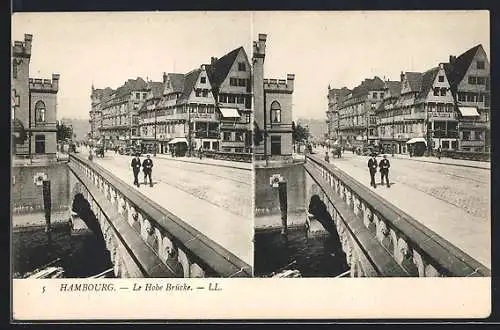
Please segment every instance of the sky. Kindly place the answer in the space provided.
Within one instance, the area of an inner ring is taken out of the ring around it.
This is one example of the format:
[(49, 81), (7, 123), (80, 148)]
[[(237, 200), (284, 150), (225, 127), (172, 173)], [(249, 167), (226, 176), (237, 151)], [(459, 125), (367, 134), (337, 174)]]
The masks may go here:
[(163, 72), (186, 73), (204, 63), (209, 63), (211, 56), (219, 57), (240, 46), (244, 47), (250, 60), (252, 55), (252, 42), (261, 33), (267, 34), (265, 69), (265, 78), (286, 79), (286, 73), (295, 73), (295, 89), (293, 95), (293, 119), (302, 118), (326, 119), (328, 84), (333, 88), (347, 87), (352, 89), (365, 79), (375, 77), (398, 80), (401, 71), (425, 71), (449, 60), (449, 55), (458, 55), (481, 43), (489, 57), (490, 52), (489, 15), (488, 11), (448, 11), (444, 12), (418, 11), (388, 11), (366, 12), (203, 12), (73, 13), (15, 13), (12, 18), (12, 40), (23, 40), (25, 32), (33, 35), (30, 78), (50, 78), (52, 73), (61, 73), (58, 97), (58, 117), (88, 118), (91, 86), (117, 88), (130, 78), (142, 77), (161, 82)]

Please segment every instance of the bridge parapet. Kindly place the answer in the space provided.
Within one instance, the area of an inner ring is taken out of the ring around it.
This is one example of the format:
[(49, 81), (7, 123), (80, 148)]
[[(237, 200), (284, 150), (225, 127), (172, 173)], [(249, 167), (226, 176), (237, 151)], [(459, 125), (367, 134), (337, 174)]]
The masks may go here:
[(386, 201), (336, 167), (313, 155), (307, 155), (304, 167), (308, 175), (308, 199), (317, 194), (325, 205), (335, 224), (348, 262), (351, 268), (351, 277), (446, 277), (492, 276), (489, 269), (401, 210)]
[(233, 254), (159, 205), (141, 195), (135, 188), (128, 185), (99, 165), (78, 155), (71, 154), (69, 168), (86, 189), (75, 189), (74, 193), (81, 192), (89, 202), (92, 210), (98, 220), (115, 269), (115, 275), (122, 277), (252, 277), (252, 268)]

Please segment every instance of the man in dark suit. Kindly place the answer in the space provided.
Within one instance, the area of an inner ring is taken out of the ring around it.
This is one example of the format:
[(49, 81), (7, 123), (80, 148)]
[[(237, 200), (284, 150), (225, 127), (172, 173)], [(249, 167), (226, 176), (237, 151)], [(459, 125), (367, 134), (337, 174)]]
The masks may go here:
[(146, 180), (149, 176), (150, 186), (153, 187), (152, 180), (151, 176), (152, 174), (153, 161), (150, 159), (150, 155), (148, 154), (146, 159), (144, 160), (142, 165), (144, 174), (144, 184), (146, 184)]
[(377, 170), (377, 166), (378, 166), (375, 154), (372, 154), (371, 157), (368, 162), (368, 167), (370, 172), (371, 182), (370, 180), (370, 185), (375, 188), (376, 188), (375, 178), (375, 174)]
[(136, 156), (132, 159), (131, 166), (133, 170), (134, 180), (134, 186), (135, 184), (138, 188), (140, 185), (138, 179), (138, 175), (140, 171), (141, 165), (141, 161), (138, 155), (136, 153)]
[(383, 186), (384, 182), (384, 177), (385, 177), (387, 185), (387, 187), (390, 187), (388, 176), (389, 169), (390, 167), (390, 163), (385, 154), (384, 154), (382, 159), (379, 164), (380, 171), (381, 175), (381, 183)]

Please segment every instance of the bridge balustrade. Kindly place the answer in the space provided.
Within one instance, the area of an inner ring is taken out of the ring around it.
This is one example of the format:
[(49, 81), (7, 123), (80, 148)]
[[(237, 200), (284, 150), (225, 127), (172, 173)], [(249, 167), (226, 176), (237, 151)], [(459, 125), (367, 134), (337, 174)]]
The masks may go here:
[(313, 155), (307, 155), (304, 168), (317, 186), (316, 192), (325, 204), (335, 223), (348, 263), (351, 268), (351, 277), (445, 277), (492, 276), (489, 269), (401, 210), (386, 201), (336, 167)]
[(71, 154), (68, 167), (85, 188), (81, 192), (89, 202), (92, 210), (98, 220), (115, 268), (115, 275), (121, 277), (252, 277), (252, 268), (233, 254), (185, 222), (157, 204), (141, 195), (135, 188), (125, 183), (99, 165), (78, 155)]

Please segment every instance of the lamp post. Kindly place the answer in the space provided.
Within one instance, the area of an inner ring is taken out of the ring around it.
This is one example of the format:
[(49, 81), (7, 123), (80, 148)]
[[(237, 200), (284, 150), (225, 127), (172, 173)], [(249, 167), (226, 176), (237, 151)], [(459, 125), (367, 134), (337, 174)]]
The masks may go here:
[(153, 156), (156, 157), (157, 149), (158, 145), (157, 147), (157, 112), (156, 107), (153, 108), (154, 114), (154, 145)]

